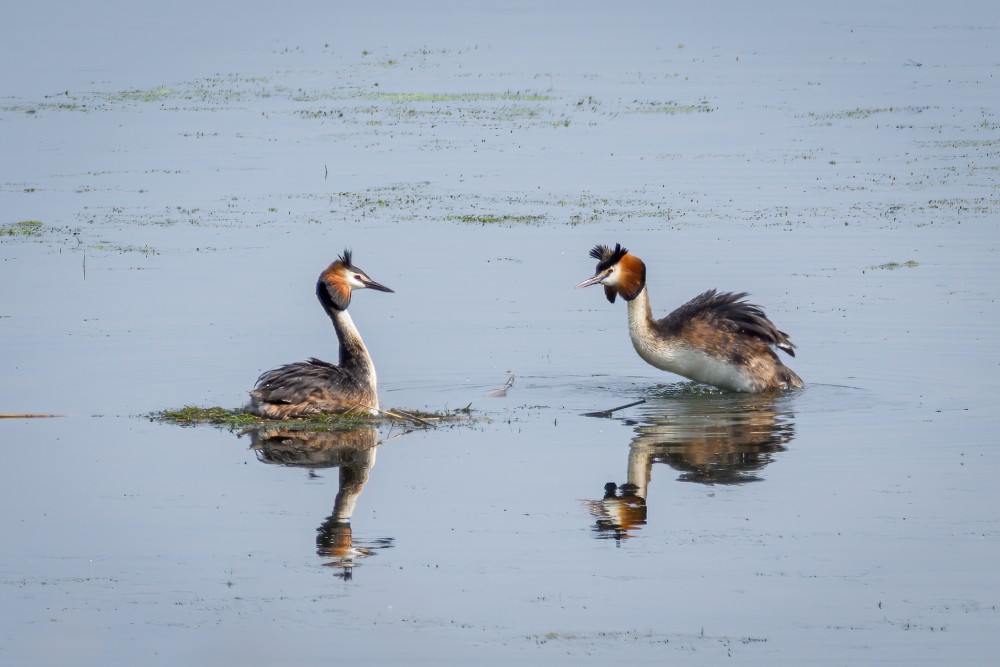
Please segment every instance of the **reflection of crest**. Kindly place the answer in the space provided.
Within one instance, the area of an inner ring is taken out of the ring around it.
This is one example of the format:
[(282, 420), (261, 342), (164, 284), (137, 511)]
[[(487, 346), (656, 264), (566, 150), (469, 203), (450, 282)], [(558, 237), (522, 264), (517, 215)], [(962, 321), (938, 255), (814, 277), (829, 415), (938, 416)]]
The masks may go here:
[(252, 442), (251, 446), (260, 462), (312, 469), (338, 467), (339, 471), (339, 486), (332, 513), (317, 530), (317, 553), (321, 556), (334, 559), (326, 565), (343, 569), (343, 578), (349, 578), (357, 560), (373, 555), (377, 549), (392, 546), (392, 538), (383, 539), (366, 546), (358, 545), (352, 537), (351, 519), (359, 496), (375, 462), (378, 442), (376, 429), (371, 426), (343, 431), (313, 431), (284, 428), (264, 428), (249, 432)]
[(627, 531), (645, 523), (648, 490), (653, 463), (664, 463), (681, 472), (678, 480), (709, 485), (724, 484), (736, 485), (760, 480), (759, 472), (794, 438), (794, 426), (787, 395), (682, 394), (650, 399), (640, 410), (639, 419), (624, 422), (635, 426), (628, 459), (627, 482), (619, 486), (611, 482), (605, 486), (605, 497), (599, 501), (585, 501), (588, 508), (597, 517), (597, 529), (602, 537), (628, 537)]
[(637, 528), (646, 523), (646, 498), (636, 495), (636, 487), (630, 483), (623, 484), (620, 489), (614, 482), (610, 482), (605, 485), (605, 495), (600, 501), (587, 500), (582, 502), (596, 519), (596, 528), (599, 537), (612, 537), (618, 540), (630, 537), (628, 530)]

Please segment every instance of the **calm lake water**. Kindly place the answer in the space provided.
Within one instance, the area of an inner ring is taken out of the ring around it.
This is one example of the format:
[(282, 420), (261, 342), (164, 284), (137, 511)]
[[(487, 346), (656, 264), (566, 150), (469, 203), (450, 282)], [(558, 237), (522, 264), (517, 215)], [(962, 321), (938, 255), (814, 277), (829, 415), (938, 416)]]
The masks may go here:
[[(0, 414), (49, 413), (58, 419), (1, 419), (0, 663), (5, 665), (443, 663), (844, 664), (990, 664), (1000, 649), (997, 373), (1000, 369), (1000, 115), (1000, 12), (994, 3), (862, 3), (693, 6), (517, 3), (487, 9), (447, 3), (353, 6), (301, 2), (235, 14), (184, 1), (158, 10), (121, 3), (18, 5), (0, 28)], [(383, 406), (437, 410), (472, 407), (475, 423), (409, 432), (399, 427), (302, 437), (161, 425), (147, 415), (182, 405), (238, 407), (261, 370), (312, 356), (335, 360), (337, 340), (313, 293), (316, 276), (347, 246), (369, 276), (396, 292), (356, 294), (350, 310), (377, 364)], [(624, 305), (572, 286), (593, 274), (592, 245), (621, 242), (646, 262), (653, 310), (661, 315), (707, 288), (748, 292), (799, 347), (791, 364), (808, 388), (781, 396), (750, 397), (707, 390), (645, 365), (630, 347)], [(584, 415), (644, 400), (607, 418)], [(505, 398), (486, 396), (514, 378)]]

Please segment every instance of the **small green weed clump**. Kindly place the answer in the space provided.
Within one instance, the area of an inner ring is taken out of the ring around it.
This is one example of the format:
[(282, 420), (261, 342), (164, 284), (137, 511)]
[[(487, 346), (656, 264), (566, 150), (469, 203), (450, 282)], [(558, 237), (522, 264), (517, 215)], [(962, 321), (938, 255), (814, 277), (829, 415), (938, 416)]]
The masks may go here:
[(228, 409), (220, 407), (211, 407), (205, 408), (193, 406), (186, 406), (179, 409), (160, 411), (149, 416), (153, 420), (185, 426), (193, 426), (199, 424), (206, 424), (227, 427), (233, 430), (240, 428), (252, 427), (261, 421), (258, 417), (239, 409)]
[(913, 260), (909, 260), (903, 263), (891, 262), (878, 265), (869, 266), (868, 270), (895, 270), (901, 268), (911, 268), (919, 266), (919, 262)]
[(17, 236), (36, 236), (41, 234), (42, 228), (42, 222), (35, 220), (26, 220), (19, 222), (0, 226), (0, 235)]
[(538, 224), (544, 222), (545, 216), (541, 215), (479, 214), (468, 214), (466, 215), (457, 215), (449, 216), (447, 219), (467, 224), (478, 224), (482, 225), (491, 224), (516, 223), (527, 224)]

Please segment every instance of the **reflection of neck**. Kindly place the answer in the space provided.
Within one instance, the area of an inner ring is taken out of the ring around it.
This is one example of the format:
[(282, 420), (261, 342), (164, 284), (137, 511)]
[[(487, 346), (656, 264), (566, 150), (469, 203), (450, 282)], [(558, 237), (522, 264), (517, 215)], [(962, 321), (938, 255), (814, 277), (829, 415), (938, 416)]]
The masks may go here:
[(334, 504), (334, 508), (330, 519), (341, 521), (349, 521), (354, 513), (356, 503), (369, 476), (369, 471), (375, 462), (376, 448), (356, 452), (353, 461), (343, 463), (339, 468), (340, 486)]
[(634, 494), (646, 500), (647, 497), (647, 490), (651, 474), (653, 451), (651, 447), (634, 442), (630, 448), (629, 455), (627, 477), (628, 483), (635, 485), (638, 488)]
[(340, 355), (339, 366), (357, 378), (364, 379), (373, 389), (376, 385), (376, 373), (369, 354), (353, 321), (347, 310), (340, 310), (330, 309), (329, 313), (333, 323), (340, 345)]

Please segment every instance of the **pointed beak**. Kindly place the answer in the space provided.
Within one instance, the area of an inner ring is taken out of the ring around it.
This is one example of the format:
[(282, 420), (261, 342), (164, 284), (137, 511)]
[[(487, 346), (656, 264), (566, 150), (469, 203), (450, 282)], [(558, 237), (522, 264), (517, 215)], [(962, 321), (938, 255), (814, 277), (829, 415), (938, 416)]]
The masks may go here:
[(383, 292), (394, 293), (394, 290), (391, 289), (366, 277), (361, 279), (361, 281), (365, 288), (372, 289)]
[(610, 269), (600, 272), (591, 278), (582, 282), (575, 287), (580, 288), (589, 286), (600, 283), (604, 279), (611, 273)]

